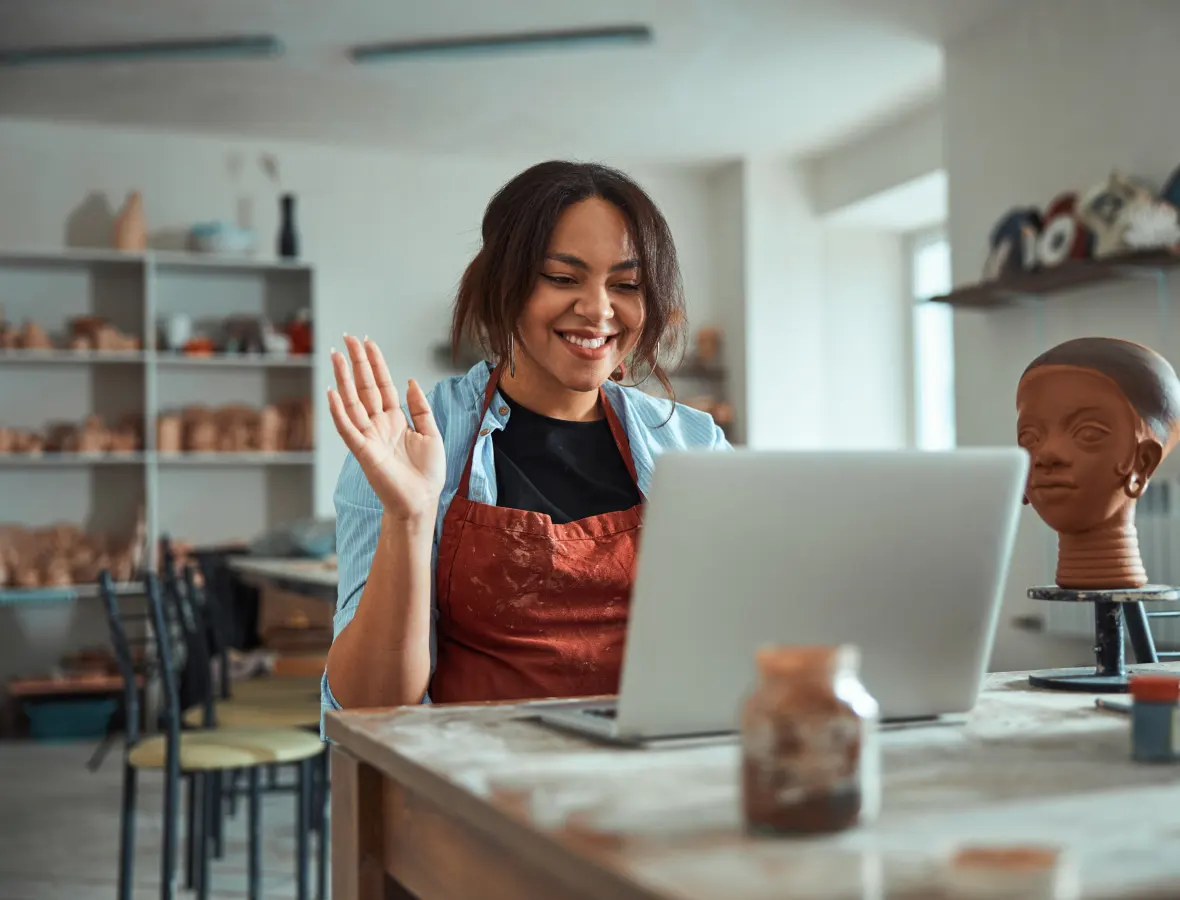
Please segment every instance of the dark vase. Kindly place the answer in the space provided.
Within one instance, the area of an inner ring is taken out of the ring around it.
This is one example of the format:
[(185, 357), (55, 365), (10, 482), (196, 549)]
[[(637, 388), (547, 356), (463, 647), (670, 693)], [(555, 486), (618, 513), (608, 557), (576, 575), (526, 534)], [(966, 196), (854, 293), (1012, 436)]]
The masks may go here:
[(280, 197), (281, 209), (281, 216), (280, 229), (278, 237), (278, 256), (283, 259), (296, 259), (299, 255), (299, 241), (295, 218), (295, 197), (291, 194), (285, 194)]

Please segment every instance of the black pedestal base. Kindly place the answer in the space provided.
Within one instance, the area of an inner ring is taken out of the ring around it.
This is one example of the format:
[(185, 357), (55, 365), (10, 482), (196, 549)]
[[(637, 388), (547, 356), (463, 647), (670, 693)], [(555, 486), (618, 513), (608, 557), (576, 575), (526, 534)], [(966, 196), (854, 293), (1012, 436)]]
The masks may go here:
[(1089, 693), (1126, 693), (1129, 689), (1130, 676), (1136, 673), (1132, 670), (1127, 670), (1122, 673), (1103, 674), (1090, 667), (1046, 670), (1029, 674), (1029, 682), (1031, 686), (1043, 689)]
[(1030, 599), (1093, 603), (1095, 618), (1094, 641), (1095, 667), (1048, 670), (1032, 673), (1029, 677), (1029, 685), (1042, 689), (1094, 693), (1128, 693), (1131, 673), (1126, 667), (1124, 643), (1129, 635), (1136, 661), (1140, 663), (1153, 663), (1158, 660), (1142, 601), (1177, 600), (1177, 590), (1171, 586), (1149, 585), (1138, 589), (1077, 591), (1053, 587), (1041, 587), (1028, 589)]

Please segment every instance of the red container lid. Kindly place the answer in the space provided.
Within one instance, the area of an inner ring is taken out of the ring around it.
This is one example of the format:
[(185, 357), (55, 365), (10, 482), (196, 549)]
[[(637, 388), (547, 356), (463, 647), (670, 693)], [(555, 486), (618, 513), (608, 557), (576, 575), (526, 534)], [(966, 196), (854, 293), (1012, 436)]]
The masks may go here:
[(1164, 674), (1131, 675), (1130, 684), (1130, 691), (1135, 701), (1163, 703), (1180, 703), (1180, 676)]

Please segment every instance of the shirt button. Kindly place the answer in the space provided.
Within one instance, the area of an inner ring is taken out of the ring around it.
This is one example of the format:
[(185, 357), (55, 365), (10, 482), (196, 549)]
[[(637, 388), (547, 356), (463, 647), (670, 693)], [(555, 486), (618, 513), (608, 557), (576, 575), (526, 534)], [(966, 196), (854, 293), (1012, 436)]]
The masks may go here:
[(490, 433), (490, 429), (484, 428), (486, 429), (482, 429), (479, 433), (481, 436), (485, 436), (489, 434)]
[(500, 406), (497, 412), (501, 415), (507, 415), (510, 411), (507, 406)]

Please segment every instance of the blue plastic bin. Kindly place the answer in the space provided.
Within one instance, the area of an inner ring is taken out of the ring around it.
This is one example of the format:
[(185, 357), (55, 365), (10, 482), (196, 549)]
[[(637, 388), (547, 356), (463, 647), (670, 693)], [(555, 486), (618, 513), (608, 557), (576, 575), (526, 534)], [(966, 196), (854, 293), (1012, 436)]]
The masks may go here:
[(111, 718), (118, 707), (118, 701), (110, 698), (69, 700), (30, 700), (25, 702), (24, 710), (29, 720), (31, 737), (38, 742), (58, 742), (96, 740), (105, 736)]

